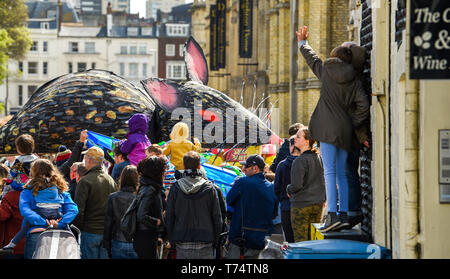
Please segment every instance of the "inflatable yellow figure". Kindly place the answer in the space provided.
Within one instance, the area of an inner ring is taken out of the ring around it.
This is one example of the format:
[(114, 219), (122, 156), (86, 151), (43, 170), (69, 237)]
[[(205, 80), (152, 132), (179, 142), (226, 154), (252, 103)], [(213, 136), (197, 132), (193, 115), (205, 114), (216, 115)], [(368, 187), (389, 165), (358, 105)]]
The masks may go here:
[(186, 139), (189, 137), (189, 129), (186, 123), (182, 122), (178, 122), (178, 123), (174, 125), (170, 134), (170, 141), (163, 151), (164, 155), (169, 156), (170, 154), (170, 162), (174, 165), (176, 170), (183, 170), (183, 157), (186, 153), (190, 151), (194, 151), (201, 152), (201, 145), (198, 139), (194, 138), (194, 144), (190, 141)]

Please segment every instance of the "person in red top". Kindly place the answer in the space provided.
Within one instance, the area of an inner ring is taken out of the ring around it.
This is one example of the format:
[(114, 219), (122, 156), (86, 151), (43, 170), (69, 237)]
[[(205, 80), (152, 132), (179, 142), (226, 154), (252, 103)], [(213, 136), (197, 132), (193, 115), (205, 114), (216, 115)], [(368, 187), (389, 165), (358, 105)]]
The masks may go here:
[[(20, 229), (23, 218), (20, 213), (19, 206), (19, 200), (21, 191), (12, 190), (6, 194), (2, 199), (0, 203), (0, 246), (3, 247), (10, 242), (15, 235)], [(13, 255), (3, 256), (3, 258), (9, 257), (12, 258), (23, 258), (24, 253), (25, 239), (23, 239), (13, 248)], [(0, 164), (0, 169), (7, 168), (6, 166)], [(0, 176), (0, 185), (2, 185), (2, 179)], [(9, 170), (6, 171), (9, 173)]]

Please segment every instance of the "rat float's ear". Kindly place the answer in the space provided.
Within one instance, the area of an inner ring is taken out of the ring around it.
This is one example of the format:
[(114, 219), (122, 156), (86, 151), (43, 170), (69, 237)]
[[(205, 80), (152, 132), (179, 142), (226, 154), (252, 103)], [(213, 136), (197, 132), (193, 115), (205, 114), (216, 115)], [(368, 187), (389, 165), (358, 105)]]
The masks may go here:
[(179, 97), (178, 86), (176, 82), (172, 82), (167, 80), (163, 80), (154, 78), (150, 78), (142, 81), (141, 82), (144, 88), (151, 98), (166, 111), (172, 111), (178, 106), (179, 102)]
[(199, 82), (203, 84), (203, 85), (207, 85), (208, 81), (208, 67), (207, 62), (202, 49), (192, 36), (186, 41), (184, 52), (185, 56), (185, 60), (187, 72), (187, 79), (190, 80)]

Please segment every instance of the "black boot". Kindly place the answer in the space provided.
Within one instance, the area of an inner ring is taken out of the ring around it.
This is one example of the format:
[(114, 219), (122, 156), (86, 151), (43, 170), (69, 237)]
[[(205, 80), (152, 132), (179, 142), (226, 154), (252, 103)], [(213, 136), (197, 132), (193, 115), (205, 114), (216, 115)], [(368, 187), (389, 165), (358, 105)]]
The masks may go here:
[(13, 254), (13, 247), (6, 246), (0, 249), (0, 255), (8, 255)]
[(363, 215), (361, 214), (354, 216), (349, 216), (348, 218), (350, 225), (350, 229), (362, 222), (363, 218)]
[(333, 229), (341, 224), (341, 222), (338, 217), (336, 213), (337, 212), (328, 212), (327, 216), (326, 216), (324, 225), (320, 228), (317, 230), (321, 233), (325, 233)]
[(331, 230), (333, 231), (338, 231), (347, 229), (351, 229), (348, 216), (346, 212), (340, 212), (338, 216), (338, 218), (340, 222), (340, 224), (334, 227), (335, 228)]

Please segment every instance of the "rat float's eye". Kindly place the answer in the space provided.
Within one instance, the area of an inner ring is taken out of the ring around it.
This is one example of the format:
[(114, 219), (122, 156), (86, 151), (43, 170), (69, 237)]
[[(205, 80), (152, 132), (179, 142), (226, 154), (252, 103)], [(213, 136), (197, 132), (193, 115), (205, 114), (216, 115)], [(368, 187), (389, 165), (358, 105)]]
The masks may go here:
[(198, 112), (202, 117), (203, 120), (210, 122), (216, 122), (220, 121), (220, 117), (215, 113), (209, 110), (197, 110), (197, 114)]

